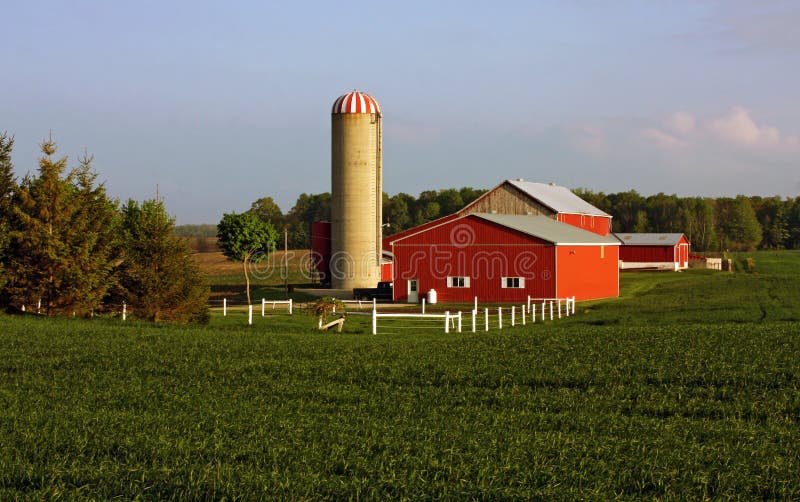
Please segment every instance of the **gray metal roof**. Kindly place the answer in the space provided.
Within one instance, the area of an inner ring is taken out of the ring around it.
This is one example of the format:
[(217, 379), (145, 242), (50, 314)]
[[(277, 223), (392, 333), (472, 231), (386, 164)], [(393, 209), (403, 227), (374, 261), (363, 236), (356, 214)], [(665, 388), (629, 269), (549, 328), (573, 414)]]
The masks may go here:
[(505, 181), (527, 194), (541, 203), (559, 213), (582, 214), (609, 217), (612, 216), (599, 209), (577, 196), (568, 188), (553, 184), (538, 183), (519, 180), (507, 180)]
[(562, 245), (570, 244), (575, 245), (619, 245), (620, 243), (612, 234), (602, 236), (565, 223), (559, 222), (546, 216), (538, 215), (514, 215), (479, 213), (475, 213), (471, 215), (552, 243)]
[(615, 233), (616, 237), (625, 245), (655, 246), (676, 245), (684, 234), (680, 233)]

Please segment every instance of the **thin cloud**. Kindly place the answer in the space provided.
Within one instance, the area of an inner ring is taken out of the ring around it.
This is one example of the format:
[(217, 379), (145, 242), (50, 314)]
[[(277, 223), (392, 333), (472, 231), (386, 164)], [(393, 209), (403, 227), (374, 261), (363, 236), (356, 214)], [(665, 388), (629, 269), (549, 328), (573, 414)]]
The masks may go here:
[(687, 142), (668, 133), (655, 128), (648, 128), (641, 132), (641, 138), (647, 141), (653, 142), (661, 148), (666, 149), (682, 148), (687, 146)]
[(742, 148), (777, 149), (794, 148), (800, 146), (799, 136), (786, 135), (774, 126), (757, 123), (745, 107), (735, 106), (723, 115), (714, 116), (701, 120), (686, 112), (677, 112), (665, 118), (660, 126), (645, 128), (639, 133), (640, 137), (651, 142), (664, 149), (672, 149), (686, 146), (713, 143)]
[(748, 111), (741, 107), (735, 107), (723, 116), (711, 119), (706, 126), (709, 133), (714, 137), (725, 142), (741, 146), (772, 146), (781, 144), (781, 134), (777, 128), (769, 126), (759, 126), (750, 116)]

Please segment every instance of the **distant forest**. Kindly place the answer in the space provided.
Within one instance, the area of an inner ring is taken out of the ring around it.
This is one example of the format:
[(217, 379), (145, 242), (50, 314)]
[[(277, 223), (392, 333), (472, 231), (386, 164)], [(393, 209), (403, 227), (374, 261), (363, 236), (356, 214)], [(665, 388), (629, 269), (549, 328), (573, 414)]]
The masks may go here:
[[(691, 242), (693, 251), (711, 251), (767, 249), (800, 249), (800, 197), (792, 198), (750, 196), (724, 197), (681, 197), (663, 194), (644, 196), (634, 190), (610, 194), (577, 188), (574, 193), (613, 216), (612, 224), (614, 232), (684, 232)], [(422, 192), (417, 198), (404, 192), (393, 196), (383, 195), (384, 235), (390, 235), (455, 212), (482, 195), (487, 190), (466, 188)], [(310, 225), (313, 221), (330, 219), (330, 193), (304, 194), (299, 196), (295, 204), (288, 213), (283, 213), (271, 197), (262, 198), (252, 203), (250, 211), (266, 221), (270, 221), (278, 230), (289, 228), (289, 244), (292, 249), (310, 248)], [(216, 225), (185, 225), (176, 227), (176, 235), (202, 237), (210, 237), (216, 234)]]

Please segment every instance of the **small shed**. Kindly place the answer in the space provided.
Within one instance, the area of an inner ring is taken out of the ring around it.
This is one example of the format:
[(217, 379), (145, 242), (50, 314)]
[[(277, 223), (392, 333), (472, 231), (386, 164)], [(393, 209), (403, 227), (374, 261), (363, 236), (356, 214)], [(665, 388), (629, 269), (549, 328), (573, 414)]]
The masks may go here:
[(524, 215), (475, 213), (441, 220), (438, 224), (418, 227), (416, 232), (406, 232), (389, 240), (394, 257), (394, 301), (419, 302), (424, 292), (435, 289), (440, 302), (471, 302), (476, 295), (483, 302), (525, 302), (528, 298), (559, 298), (572, 297), (581, 300), (615, 297), (619, 295), (618, 264), (620, 242), (611, 235), (604, 236), (563, 223), (545, 215)]
[(620, 249), (620, 270), (641, 269), (672, 270), (676, 271), (688, 268), (690, 244), (685, 235), (681, 233), (617, 233), (616, 236), (620, 241), (622, 245)]

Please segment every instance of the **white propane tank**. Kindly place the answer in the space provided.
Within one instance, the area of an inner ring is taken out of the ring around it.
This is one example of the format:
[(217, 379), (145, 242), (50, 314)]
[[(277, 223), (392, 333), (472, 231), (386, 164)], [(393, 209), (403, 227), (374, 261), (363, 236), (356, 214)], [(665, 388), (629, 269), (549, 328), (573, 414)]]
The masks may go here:
[(430, 304), (436, 304), (437, 302), (437, 293), (435, 289), (430, 289), (427, 294), (427, 302)]

